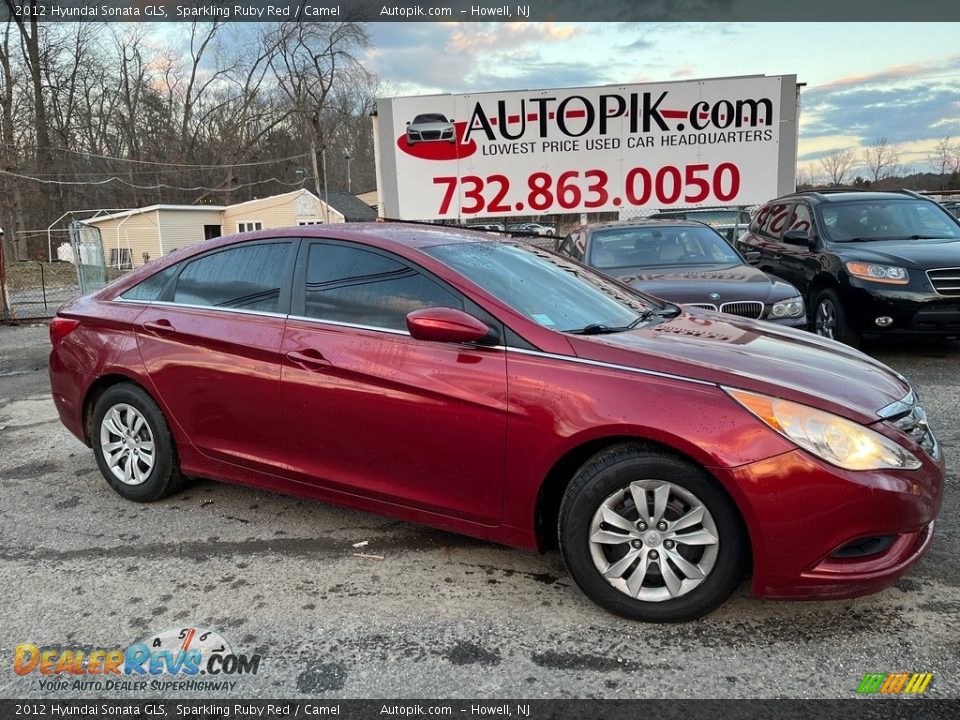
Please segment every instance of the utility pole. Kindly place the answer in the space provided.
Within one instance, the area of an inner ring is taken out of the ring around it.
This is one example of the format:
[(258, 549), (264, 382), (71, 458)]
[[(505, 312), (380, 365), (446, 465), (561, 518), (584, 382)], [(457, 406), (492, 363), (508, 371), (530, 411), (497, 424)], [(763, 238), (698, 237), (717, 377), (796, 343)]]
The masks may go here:
[(321, 159), (323, 179), (324, 195), (324, 211), (325, 223), (329, 224), (329, 199), (327, 179), (325, 156), (326, 152), (326, 144), (321, 147)]
[[(311, 158), (316, 195), (319, 198), (321, 194), (320, 187), (320, 174), (317, 162), (317, 149), (315, 140), (311, 138)], [(326, 184), (324, 181), (324, 187)]]
[(349, 150), (345, 148), (344, 151), (344, 158), (346, 162), (346, 173), (347, 185), (348, 193), (352, 194), (351, 171), (351, 156)]

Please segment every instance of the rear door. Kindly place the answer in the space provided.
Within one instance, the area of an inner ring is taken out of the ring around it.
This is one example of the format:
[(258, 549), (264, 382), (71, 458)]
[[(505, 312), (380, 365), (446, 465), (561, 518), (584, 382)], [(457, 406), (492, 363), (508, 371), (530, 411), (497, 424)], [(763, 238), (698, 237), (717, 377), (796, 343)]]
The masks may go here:
[(158, 301), (152, 302), (138, 319), (137, 335), (140, 351), (158, 398), (199, 451), (213, 458), (252, 468), (275, 471), (284, 464), (284, 443), (280, 405), (280, 349), (290, 294), (290, 281), (298, 240), (282, 239), (246, 243), (216, 250), (178, 265)]
[(496, 322), (454, 289), (413, 264), (391, 254), (344, 242), (304, 242), (295, 279), (293, 305), (283, 342), (282, 402), (289, 462), (295, 479), (382, 500), (454, 515), (490, 525), (500, 521), (502, 503), (507, 399), (505, 352), (503, 348), (413, 340), (406, 330), (405, 314), (418, 308), (443, 306), (465, 310), (494, 326)]

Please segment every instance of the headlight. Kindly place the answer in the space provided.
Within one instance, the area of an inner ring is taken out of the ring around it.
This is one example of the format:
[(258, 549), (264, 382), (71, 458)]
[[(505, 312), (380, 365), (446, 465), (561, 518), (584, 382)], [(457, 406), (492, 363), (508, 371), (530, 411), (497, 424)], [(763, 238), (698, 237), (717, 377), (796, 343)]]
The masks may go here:
[(773, 429), (812, 454), (836, 466), (850, 470), (900, 469), (912, 470), (921, 467), (921, 462), (907, 450), (883, 435), (850, 420), (794, 402), (736, 389), (724, 388), (726, 392), (748, 410)]
[(776, 302), (771, 308), (770, 313), (770, 318), (781, 318), (788, 317), (795, 318), (803, 316), (805, 309), (803, 299), (798, 296)]
[(863, 262), (849, 262), (845, 264), (849, 273), (858, 278), (870, 281), (895, 284), (907, 284), (908, 280), (908, 275), (906, 269), (901, 267), (867, 263)]

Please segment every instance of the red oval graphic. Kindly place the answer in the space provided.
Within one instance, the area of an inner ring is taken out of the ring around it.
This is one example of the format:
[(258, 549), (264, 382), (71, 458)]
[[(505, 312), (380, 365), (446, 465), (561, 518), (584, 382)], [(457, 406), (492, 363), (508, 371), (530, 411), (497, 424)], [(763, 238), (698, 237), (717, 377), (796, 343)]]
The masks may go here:
[(398, 137), (396, 143), (398, 148), (405, 153), (419, 159), (439, 161), (452, 160), (469, 157), (477, 151), (477, 145), (474, 140), (464, 143), (463, 139), (466, 129), (466, 122), (454, 122), (457, 139), (455, 143), (441, 140), (421, 140), (412, 145), (408, 144), (406, 132)]

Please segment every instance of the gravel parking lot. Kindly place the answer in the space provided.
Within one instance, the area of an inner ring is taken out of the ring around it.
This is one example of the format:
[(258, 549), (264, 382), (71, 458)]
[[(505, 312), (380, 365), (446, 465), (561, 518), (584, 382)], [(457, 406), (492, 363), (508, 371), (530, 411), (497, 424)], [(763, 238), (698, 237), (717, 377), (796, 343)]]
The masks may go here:
[[(16, 644), (122, 647), (167, 628), (212, 627), (231, 640), (235, 651), (264, 656), (257, 675), (232, 676), (235, 685), (220, 697), (811, 697), (852, 698), (865, 672), (934, 672), (928, 696), (960, 697), (960, 481), (956, 459), (960, 438), (960, 343), (867, 348), (872, 353), (908, 377), (919, 389), (948, 459), (947, 493), (932, 549), (922, 563), (892, 589), (860, 600), (807, 603), (759, 601), (747, 597), (745, 585), (723, 608), (701, 621), (675, 626), (634, 625), (606, 614), (584, 598), (568, 578), (556, 552), (542, 557), (371, 515), (215, 482), (195, 482), (179, 495), (151, 505), (136, 505), (117, 497), (100, 476), (91, 453), (61, 426), (49, 394), (46, 326), (0, 327), (0, 583), (7, 589), (0, 610), (0, 697), (143, 697), (134, 691), (42, 690), (37, 675), (17, 677), (10, 662)], [(205, 693), (181, 691), (175, 697), (200, 697)]]

